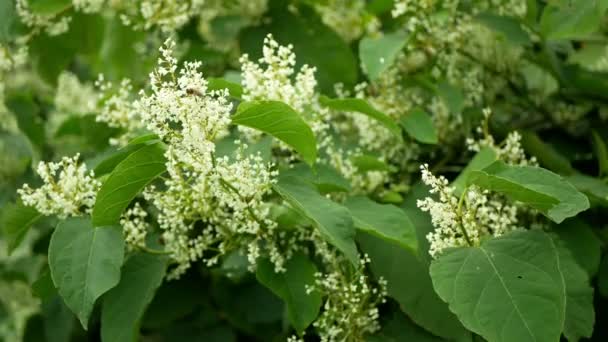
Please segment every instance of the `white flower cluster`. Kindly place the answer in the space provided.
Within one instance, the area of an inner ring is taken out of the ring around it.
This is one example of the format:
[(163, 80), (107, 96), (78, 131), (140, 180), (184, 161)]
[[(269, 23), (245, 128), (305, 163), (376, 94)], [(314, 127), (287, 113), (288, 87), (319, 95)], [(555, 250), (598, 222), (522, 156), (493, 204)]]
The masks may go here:
[[(257, 63), (250, 61), (248, 55), (244, 54), (240, 59), (242, 74), (242, 83), (244, 91), (243, 97), (244, 101), (261, 100), (278, 100), (286, 103), (298, 111), (302, 113), (306, 107), (310, 106), (315, 97), (315, 89), (317, 82), (314, 75), (316, 69), (305, 64), (296, 75), (295, 70), (296, 58), (292, 45), (282, 46), (269, 34), (264, 40), (263, 55)], [(291, 82), (294, 77), (296, 82)]]
[(373, 333), (381, 329), (378, 320), (379, 316), (378, 305), (385, 302), (385, 297), (387, 296), (386, 281), (381, 278), (376, 285), (371, 283), (370, 279), (364, 273), (365, 266), (371, 261), (366, 254), (361, 260), (359, 270), (350, 276), (338, 270), (326, 274), (320, 273), (315, 274), (316, 280), (314, 285), (307, 285), (307, 294), (318, 290), (325, 298), (322, 313), (313, 324), (318, 332), (322, 342), (355, 341), (365, 341), (365, 335)]
[(496, 237), (519, 228), (517, 217), (519, 209), (517, 205), (510, 204), (503, 198), (473, 186), (466, 189), (459, 199), (454, 193), (454, 188), (450, 187), (446, 178), (442, 176), (436, 177), (429, 171), (427, 164), (421, 166), (422, 179), (425, 184), (431, 187), (430, 193), (437, 197), (428, 197), (416, 203), (422, 211), (429, 212), (435, 230), (427, 235), (430, 246), (429, 252), (431, 256), (436, 257), (445, 249), (451, 247), (478, 246), (484, 237)]
[(366, 9), (367, 4), (365, 0), (328, 0), (330, 1), (319, 2), (315, 4), (315, 9), (320, 15), (323, 22), (330, 27), (346, 41), (349, 42), (359, 38), (365, 33), (374, 33), (378, 31), (380, 23), (377, 18), (367, 12)]
[(124, 238), (128, 248), (131, 249), (135, 249), (146, 246), (146, 238), (150, 225), (145, 221), (148, 214), (137, 201), (134, 206), (128, 209), (122, 216), (120, 220), (120, 225), (122, 226)]
[[(37, 14), (32, 11), (28, 0), (16, 0), (16, 11), (23, 23), (37, 32), (40, 30), (44, 30), (48, 35), (53, 36), (62, 34), (68, 31), (70, 22), (72, 18), (69, 16), (63, 16), (60, 14), (53, 14), (47, 15)], [(66, 7), (70, 8), (71, 6)]]
[[(274, 238), (276, 223), (269, 219), (269, 209), (262, 199), (270, 190), (277, 172), (271, 170), (272, 165), (266, 164), (259, 155), (242, 156), (246, 146), (242, 145), (234, 158), (215, 156), (215, 140), (225, 134), (230, 123), (231, 104), (226, 91), (208, 91), (206, 81), (198, 70), (200, 62), (185, 63), (183, 68), (178, 71), (177, 62), (172, 55), (173, 42), (168, 40), (162, 48), (158, 67), (151, 75), (151, 94), (142, 93), (134, 106), (148, 129), (157, 134), (168, 144), (166, 152), (168, 176), (161, 191), (152, 187), (145, 192), (145, 198), (153, 203), (159, 210), (158, 220), (162, 233), (162, 240), (167, 250), (178, 265), (169, 276), (178, 278), (194, 261), (203, 260), (209, 265), (215, 264), (222, 255), (237, 250), (245, 252), (253, 268), (260, 253), (272, 254), (275, 246), (268, 242), (278, 240)], [(281, 270), (284, 260), (274, 257), (275, 265)]]
[(98, 98), (98, 113), (96, 119), (99, 122), (104, 122), (109, 126), (115, 128), (119, 128), (125, 131), (124, 135), (110, 140), (110, 145), (124, 145), (132, 138), (136, 136), (137, 132), (144, 128), (139, 112), (135, 108), (133, 101), (131, 80), (127, 79), (123, 79), (118, 86), (106, 81), (103, 75), (100, 75), (94, 84), (99, 91)]
[(43, 182), (42, 186), (33, 190), (28, 184), (24, 184), (22, 188), (17, 191), (25, 205), (34, 207), (41, 213), (45, 215), (56, 215), (60, 218), (65, 218), (71, 216), (75, 216), (90, 213), (95, 202), (96, 195), (101, 185), (99, 181), (95, 179), (93, 170), (89, 171), (85, 165), (78, 162), (79, 156), (78, 154), (71, 158), (65, 156), (61, 161), (56, 163), (52, 162), (46, 163), (41, 161), (37, 168), (37, 172)]
[(66, 71), (60, 74), (58, 78), (56, 91), (54, 101), (55, 109), (64, 114), (77, 114), (81, 115), (93, 113), (96, 110), (97, 106), (98, 95), (92, 85), (88, 84), (84, 84), (79, 80), (77, 76), (70, 72)]
[(113, 7), (119, 11), (123, 24), (131, 26), (137, 29), (147, 30), (155, 26), (159, 27), (166, 32), (172, 32), (182, 27), (202, 10), (205, 0), (142, 0), (138, 1), (126, 0), (119, 0), (112, 3)]
[(483, 113), (484, 117), (481, 126), (477, 128), (477, 133), (483, 136), (478, 141), (471, 138), (466, 139), (467, 145), (469, 150), (476, 152), (480, 151), (482, 148), (487, 147), (491, 148), (495, 151), (497, 158), (511, 165), (530, 165), (534, 166), (538, 165), (537, 161), (535, 157), (528, 158), (521, 144), (521, 135), (516, 131), (510, 132), (501, 145), (497, 144), (494, 138), (489, 132), (489, 122), (492, 112), (490, 108), (484, 108)]

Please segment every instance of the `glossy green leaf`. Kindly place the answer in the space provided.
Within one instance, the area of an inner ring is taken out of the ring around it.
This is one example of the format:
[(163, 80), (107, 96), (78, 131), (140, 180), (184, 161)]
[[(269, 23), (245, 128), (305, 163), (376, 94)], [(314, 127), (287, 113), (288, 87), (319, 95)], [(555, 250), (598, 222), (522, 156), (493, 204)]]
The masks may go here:
[(152, 300), (157, 289), (163, 280), (167, 266), (167, 258), (163, 256), (140, 253), (131, 256), (125, 263), (122, 269), (122, 274), (119, 284), (111, 290), (104, 297), (101, 318), (101, 337), (103, 342), (131, 342), (139, 339), (139, 325), (145, 310)]
[(77, 316), (85, 330), (96, 299), (118, 284), (120, 277), (120, 268), (122, 264), (124, 252), (124, 243), (120, 227), (112, 226), (94, 228), (87, 217), (81, 218), (70, 218), (60, 223), (52, 235), (49, 247), (49, 264), (53, 282), (67, 305)]
[(295, 110), (283, 103), (278, 101), (263, 101), (242, 104), (236, 114), (231, 117), (234, 124), (245, 126), (256, 129), (271, 135), (295, 149), (308, 164), (313, 165), (316, 159), (317, 151), (315, 136), (311, 129)]
[(361, 62), (362, 69), (372, 81), (376, 79), (394, 63), (399, 53), (407, 44), (409, 35), (406, 32), (400, 31), (385, 34), (375, 37), (366, 37), (362, 39), (359, 44), (359, 55)]
[(312, 223), (329, 242), (345, 254), (348, 259), (354, 264), (358, 263), (357, 249), (354, 241), (355, 231), (350, 213), (347, 209), (340, 205), (321, 195), (310, 185), (294, 177), (283, 177), (273, 187), (275, 191), (297, 211), (302, 215), (310, 220)]
[(35, 208), (26, 206), (19, 202), (17, 203), (11, 203), (5, 206), (2, 210), (0, 222), (3, 232), (3, 238), (8, 242), (8, 251), (9, 255), (19, 246), (26, 234), (34, 223), (38, 221), (43, 216)]
[(160, 144), (154, 144), (143, 147), (130, 155), (117, 165), (108, 178), (103, 184), (97, 195), (96, 203), (93, 209), (92, 220), (94, 226), (101, 226), (117, 224), (123, 211), (136, 196), (152, 181), (166, 171), (165, 163), (164, 150)]
[(331, 109), (348, 112), (355, 112), (363, 114), (377, 121), (384, 126), (396, 136), (401, 138), (401, 130), (394, 120), (384, 113), (376, 109), (363, 99), (353, 98), (338, 98), (332, 99), (325, 97), (320, 97), (321, 104)]
[(513, 200), (522, 202), (539, 211), (555, 222), (560, 223), (565, 219), (573, 216), (589, 208), (589, 202), (586, 196), (578, 191), (574, 186), (558, 175), (540, 167), (524, 166), (510, 166), (500, 160), (481, 170), (471, 172), (469, 183), (477, 185), (483, 188), (505, 194)]
[(415, 109), (401, 119), (400, 124), (410, 136), (421, 143), (432, 144), (437, 144), (438, 140), (437, 133), (432, 120), (431, 116), (427, 113), (419, 109)]
[(366, 197), (361, 196), (349, 198), (344, 204), (345, 207), (348, 208), (353, 217), (355, 226), (358, 229), (395, 243), (399, 245), (403, 248), (408, 249), (413, 253), (417, 253), (418, 247), (416, 232), (413, 224), (405, 212), (394, 205), (388, 204), (380, 204), (373, 201)]
[(271, 262), (265, 259), (258, 262), (256, 276), (258, 280), (286, 303), (288, 316), (290, 322), (299, 334), (302, 334), (306, 328), (317, 318), (322, 302), (321, 294), (316, 291), (307, 294), (306, 285), (313, 286), (315, 281), (315, 274), (317, 270), (314, 264), (305, 256), (301, 254), (296, 254), (285, 264), (286, 272), (276, 273), (274, 266)]
[(552, 238), (547, 234), (540, 231), (518, 231), (501, 237), (488, 240), (479, 247), (459, 248), (446, 251), (431, 264), (430, 272), (435, 290), (468, 329), (493, 342), (511, 341), (552, 342), (559, 341), (566, 317), (566, 287), (558, 251)]

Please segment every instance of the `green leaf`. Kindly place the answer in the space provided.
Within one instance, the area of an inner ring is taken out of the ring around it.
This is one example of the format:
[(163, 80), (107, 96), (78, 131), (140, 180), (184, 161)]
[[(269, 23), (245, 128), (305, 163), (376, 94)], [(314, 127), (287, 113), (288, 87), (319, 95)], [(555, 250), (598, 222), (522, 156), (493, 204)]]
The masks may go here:
[(510, 341), (558, 342), (566, 319), (566, 287), (562, 272), (559, 254), (552, 238), (547, 234), (540, 231), (517, 231), (501, 237), (488, 240), (479, 247), (460, 248), (448, 250), (432, 263), (430, 272), (435, 290), (468, 329), (493, 342)]
[(24, 133), (29, 139), (33, 145), (40, 148), (44, 145), (46, 136), (45, 133), (44, 122), (40, 116), (40, 108), (30, 93), (17, 93), (17, 94), (6, 96), (6, 107), (12, 111), (15, 115), (20, 131)]
[(604, 141), (600, 135), (594, 130), (592, 130), (593, 143), (594, 149), (598, 162), (599, 166), (600, 176), (604, 176), (608, 175), (608, 149)]
[(353, 98), (338, 98), (332, 99), (322, 96), (320, 99), (321, 104), (331, 109), (340, 111), (351, 112), (357, 112), (365, 115), (377, 121), (384, 126), (396, 136), (401, 138), (401, 130), (395, 121), (390, 117), (384, 113), (376, 109), (363, 99)]
[(418, 256), (403, 248), (399, 245), (369, 234), (361, 232), (357, 235), (357, 240), (363, 252), (369, 255), (371, 261), (370, 268), (376, 279), (381, 277), (387, 281), (387, 287), (388, 295), (399, 303), (402, 310), (417, 324), (436, 335), (451, 340), (466, 340), (462, 337), (470, 335), (464, 328), (453, 313), (449, 311), (447, 304), (440, 299), (433, 289), (428, 267)]
[(139, 138), (136, 138), (137, 140), (132, 141), (127, 145), (106, 157), (97, 164), (94, 169), (95, 176), (99, 177), (108, 173), (112, 172), (116, 167), (119, 164), (131, 155), (147, 145), (151, 145), (159, 142), (157, 135), (147, 135)]
[(24, 30), (24, 26), (21, 22), (19, 17), (16, 11), (16, 0), (5, 0), (0, 2), (0, 17), (3, 19), (0, 22), (0, 43), (7, 44), (5, 43), (13, 42), (16, 37)]
[(340, 205), (321, 195), (312, 187), (303, 181), (293, 177), (281, 177), (278, 182), (273, 187), (275, 191), (297, 211), (302, 215), (310, 220), (313, 224), (329, 242), (345, 254), (348, 259), (355, 265), (358, 263), (357, 249), (354, 241), (355, 231), (350, 213), (347, 209)]
[(397, 32), (389, 33), (376, 37), (364, 37), (359, 44), (359, 55), (361, 62), (361, 67), (371, 80), (375, 80), (394, 63), (400, 51), (404, 48), (408, 41), (409, 36), (406, 32), (398, 31)]
[(258, 281), (268, 288), (285, 302), (287, 307), (287, 312), (289, 320), (300, 336), (308, 326), (317, 318), (322, 302), (321, 294), (317, 291), (307, 294), (306, 289), (306, 285), (313, 286), (315, 282), (315, 274), (317, 270), (314, 264), (305, 256), (301, 254), (296, 254), (289, 259), (285, 266), (286, 271), (281, 273), (275, 273), (274, 265), (269, 261), (265, 259), (259, 261), (257, 266), (256, 275)]
[(123, 211), (142, 189), (166, 170), (164, 152), (161, 144), (154, 144), (143, 147), (130, 155), (117, 165), (102, 186), (97, 195), (97, 199), (92, 214), (92, 222), (94, 226), (101, 226), (117, 224)]
[(130, 257), (125, 263), (122, 269), (122, 274), (119, 284), (107, 293), (103, 299), (101, 319), (101, 335), (102, 341), (113, 342), (131, 342), (139, 339), (139, 328), (141, 319), (147, 307), (152, 300), (165, 275), (167, 264), (167, 257), (141, 253), (137, 253)]
[(19, 246), (26, 234), (34, 223), (38, 221), (43, 216), (35, 208), (26, 206), (19, 202), (15, 203), (10, 203), (3, 208), (0, 223), (3, 230), (3, 239), (7, 240), (8, 253), (9, 255)]
[(120, 268), (122, 264), (124, 252), (124, 243), (120, 227), (112, 226), (94, 228), (88, 218), (70, 218), (59, 223), (52, 236), (50, 241), (48, 257), (51, 274), (54, 283), (66, 304), (77, 316), (85, 330), (96, 299), (119, 283), (120, 276)]
[(574, 185), (577, 189), (585, 194), (588, 198), (592, 205), (597, 206), (608, 207), (608, 185), (605, 181), (582, 174), (576, 173), (566, 178), (570, 183)]
[(243, 89), (241, 85), (227, 80), (222, 78), (217, 78), (211, 77), (213, 78), (208, 78), (208, 90), (212, 91), (215, 90), (220, 90), (227, 89), (230, 95), (235, 98), (239, 99), (242, 97)]
[(484, 25), (502, 35), (510, 42), (520, 45), (531, 45), (532, 42), (527, 32), (522, 28), (522, 24), (516, 18), (497, 15), (490, 12), (483, 12), (475, 17), (475, 19)]
[(70, 8), (71, 4), (72, 5), (70, 0), (27, 0), (29, 5), (29, 9), (35, 14), (42, 15), (55, 15)]
[(352, 162), (359, 172), (378, 171), (383, 171), (390, 172), (394, 171), (392, 167), (386, 163), (378, 159), (377, 157), (366, 154), (358, 155), (352, 158)]
[(559, 267), (565, 288), (566, 304), (565, 320), (564, 322), (563, 333), (569, 341), (578, 341), (582, 338), (590, 338), (592, 334), (595, 321), (595, 314), (593, 300), (593, 289), (589, 284), (589, 277), (587, 273), (575, 260), (569, 249), (564, 246), (563, 242), (559, 239), (554, 237), (554, 244), (557, 250), (559, 262)]
[(586, 196), (578, 191), (574, 186), (558, 175), (540, 167), (524, 166), (514, 166), (508, 165), (501, 161), (497, 161), (482, 170), (471, 172), (469, 183), (478, 185), (483, 188), (504, 194), (513, 200), (522, 202), (539, 211), (556, 223), (560, 223), (565, 219), (573, 216), (589, 208), (589, 202)]
[(321, 193), (340, 192), (348, 192), (351, 190), (351, 186), (348, 180), (343, 177), (338, 171), (328, 165), (320, 164), (315, 165), (314, 169), (303, 163), (300, 163), (295, 165), (291, 168), (282, 172), (281, 177), (293, 176), (297, 178), (305, 180), (315, 185)]
[(570, 163), (570, 161), (562, 155), (552, 146), (542, 141), (538, 135), (532, 132), (522, 132), (522, 145), (525, 151), (538, 159), (541, 165), (553, 171), (563, 175), (568, 175), (573, 174), (574, 170)]
[(359, 229), (366, 232), (395, 243), (415, 254), (418, 249), (416, 231), (413, 224), (405, 212), (394, 205), (388, 204), (380, 204), (373, 201), (366, 197), (360, 196), (350, 198), (344, 203), (344, 207), (348, 208), (353, 217), (355, 226)]
[(313, 165), (316, 159), (317, 154), (317, 150), (315, 137), (311, 129), (295, 110), (286, 104), (278, 101), (262, 101), (241, 104), (241, 106), (235, 115), (231, 116), (234, 124), (245, 126), (256, 129), (271, 135), (295, 149), (309, 165)]
[(597, 282), (598, 290), (601, 296), (608, 298), (608, 254), (604, 256), (600, 264), (599, 270), (597, 278)]
[(491, 164), (497, 160), (497, 156), (496, 152), (493, 148), (489, 147), (483, 147), (471, 160), (467, 166), (463, 169), (456, 179), (452, 182), (451, 186), (454, 187), (456, 195), (460, 196), (464, 190), (467, 185), (470, 176), (473, 171), (478, 171), (483, 169)]
[(604, 0), (599, 0), (577, 1), (575, 2), (562, 0), (554, 4), (546, 5), (540, 20), (540, 32), (549, 40), (557, 40), (583, 38), (593, 33), (598, 30), (608, 6), (608, 1)]
[(406, 116), (401, 119), (400, 124), (410, 136), (421, 143), (430, 144), (438, 144), (438, 138), (431, 116), (427, 113), (419, 109), (415, 109)]
[(441, 342), (446, 340), (444, 340), (431, 334), (415, 324), (406, 316), (402, 313), (396, 311), (393, 316), (382, 328), (379, 332), (369, 337), (368, 342)]
[(577, 218), (573, 218), (565, 221), (553, 228), (553, 230), (559, 237), (570, 251), (578, 264), (586, 270), (589, 277), (593, 277), (598, 272), (601, 255), (601, 242), (587, 223), (581, 219)]
[(454, 114), (460, 114), (464, 108), (464, 96), (461, 89), (445, 80), (439, 82), (434, 89), (436, 93), (442, 100), (446, 105), (450, 112)]

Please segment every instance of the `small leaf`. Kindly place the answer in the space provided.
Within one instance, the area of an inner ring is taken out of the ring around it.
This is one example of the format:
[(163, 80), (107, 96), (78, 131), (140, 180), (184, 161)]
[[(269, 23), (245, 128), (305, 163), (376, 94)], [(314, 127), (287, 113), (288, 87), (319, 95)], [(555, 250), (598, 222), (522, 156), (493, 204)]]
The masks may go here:
[(358, 263), (357, 249), (354, 241), (355, 231), (350, 213), (347, 209), (332, 201), (316, 192), (314, 188), (303, 181), (293, 177), (281, 177), (278, 183), (273, 186), (276, 192), (285, 200), (297, 211), (302, 215), (310, 219), (313, 224), (329, 242), (345, 254), (348, 259), (355, 265)]
[(363, 99), (353, 98), (338, 98), (332, 99), (322, 96), (320, 99), (321, 104), (331, 109), (348, 112), (357, 112), (365, 115), (377, 121), (384, 126), (396, 136), (401, 138), (401, 131), (399, 127), (393, 119), (384, 113), (376, 109)]
[(343, 177), (338, 171), (328, 165), (320, 164), (315, 165), (315, 169), (310, 168), (307, 164), (301, 163), (295, 165), (291, 168), (281, 173), (282, 177), (294, 176), (294, 177), (305, 180), (315, 185), (321, 193), (338, 192), (347, 192), (351, 190), (351, 186), (348, 180)]
[(131, 342), (139, 339), (139, 325), (145, 310), (152, 300), (157, 289), (160, 285), (164, 277), (167, 266), (167, 257), (141, 253), (137, 253), (129, 258), (123, 266), (120, 283), (106, 294), (103, 301), (101, 319), (101, 335), (102, 341), (111, 342)]
[(373, 156), (366, 154), (358, 155), (352, 158), (352, 162), (359, 172), (377, 171), (381, 171), (390, 172), (394, 171), (392, 167), (386, 163)]
[(55, 15), (63, 11), (68, 9), (71, 5), (71, 0), (25, 0), (29, 3), (29, 8), (34, 14), (43, 15)]
[(9, 255), (19, 246), (26, 234), (34, 223), (38, 221), (43, 216), (35, 208), (26, 206), (19, 202), (17, 203), (8, 203), (2, 210), (2, 214), (0, 222), (4, 234), (3, 238), (7, 240), (8, 246), (8, 251)]
[(483, 12), (475, 17), (475, 19), (484, 25), (502, 35), (509, 41), (515, 44), (524, 45), (530, 45), (532, 42), (527, 32), (522, 28), (522, 24), (516, 18), (497, 15), (490, 12)]
[(414, 226), (405, 212), (394, 205), (386, 204), (379, 204), (365, 197), (361, 196), (350, 198), (345, 202), (344, 206), (349, 209), (353, 217), (355, 226), (359, 229), (379, 237), (395, 243), (415, 254), (418, 248), (416, 233)]
[(547, 234), (540, 231), (518, 231), (496, 238), (488, 240), (479, 247), (449, 249), (433, 262), (430, 270), (434, 288), (441, 298), (449, 303), (450, 308), (467, 328), (490, 341), (497, 342), (517, 341), (524, 342), (558, 342), (564, 325), (566, 312), (565, 283), (560, 266), (560, 259), (552, 238)]
[(257, 102), (243, 103), (237, 112), (231, 119), (234, 124), (245, 126), (256, 129), (271, 135), (284, 142), (296, 150), (309, 165), (313, 165), (316, 159), (317, 150), (315, 137), (311, 129), (295, 110), (289, 106), (281, 102), (275, 101), (263, 101)]
[(469, 183), (477, 185), (483, 188), (505, 194), (513, 200), (522, 202), (539, 211), (555, 222), (560, 223), (565, 219), (573, 216), (589, 208), (589, 202), (586, 196), (578, 191), (574, 186), (558, 175), (540, 167), (524, 166), (514, 166), (508, 165), (501, 161), (497, 161), (482, 170), (471, 172)]
[(227, 89), (230, 95), (235, 98), (240, 99), (243, 93), (243, 89), (241, 85), (227, 80), (223, 78), (215, 78), (213, 77), (208, 79), (208, 90), (212, 91), (215, 90), (220, 90)]
[(419, 109), (415, 109), (406, 116), (401, 119), (401, 125), (410, 136), (421, 143), (432, 144), (438, 144), (438, 138), (431, 116), (427, 113)]
[(154, 144), (159, 142), (157, 135), (153, 134), (139, 137), (133, 140), (127, 145), (108, 156), (102, 160), (95, 166), (94, 171), (96, 177), (99, 177), (113, 171), (115, 167), (119, 164), (125, 159), (140, 149), (148, 145)]
[(306, 290), (306, 286), (313, 286), (315, 282), (315, 274), (317, 270), (314, 264), (305, 256), (301, 254), (296, 254), (289, 259), (285, 266), (286, 270), (282, 273), (276, 273), (273, 264), (269, 261), (265, 259), (259, 261), (257, 266), (256, 275), (258, 280), (286, 303), (288, 316), (289, 320), (300, 336), (308, 326), (317, 318), (322, 302), (321, 293), (314, 291), (308, 294)]
[(130, 155), (117, 165), (108, 178), (103, 184), (97, 195), (97, 199), (93, 209), (92, 220), (94, 226), (100, 226), (117, 224), (123, 211), (142, 189), (166, 170), (165, 164), (166, 160), (163, 153), (163, 147), (159, 144), (154, 144), (143, 147)]
[(394, 63), (400, 51), (404, 48), (408, 41), (409, 36), (406, 32), (400, 31), (390, 33), (374, 38), (366, 37), (361, 40), (359, 46), (359, 54), (363, 71), (367, 74), (371, 81), (375, 80)]
[(88, 218), (69, 218), (58, 225), (51, 238), (48, 252), (50, 270), (53, 282), (67, 305), (77, 316), (85, 330), (96, 299), (119, 283), (120, 276), (120, 268), (122, 264), (124, 252), (124, 244), (121, 229), (115, 226), (94, 228)]

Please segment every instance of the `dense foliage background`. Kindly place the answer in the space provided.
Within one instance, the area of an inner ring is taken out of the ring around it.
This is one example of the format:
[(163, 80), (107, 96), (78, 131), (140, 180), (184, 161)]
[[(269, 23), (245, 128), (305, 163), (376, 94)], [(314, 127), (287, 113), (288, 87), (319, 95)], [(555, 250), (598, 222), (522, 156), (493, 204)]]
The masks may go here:
[(491, 341), (606, 341), (608, 206), (608, 0), (0, 0), (0, 341)]

